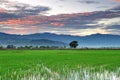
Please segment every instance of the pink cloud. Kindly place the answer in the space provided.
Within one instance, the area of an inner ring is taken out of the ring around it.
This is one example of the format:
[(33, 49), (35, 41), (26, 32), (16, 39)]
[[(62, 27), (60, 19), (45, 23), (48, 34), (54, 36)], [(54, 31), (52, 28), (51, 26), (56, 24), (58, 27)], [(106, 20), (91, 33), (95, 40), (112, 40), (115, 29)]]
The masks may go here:
[(34, 24), (39, 23), (41, 22), (37, 21), (26, 19), (12, 19), (5, 21), (1, 21), (0, 24), (15, 25), (23, 25)]
[(8, 11), (4, 9), (0, 9), (0, 13), (6, 12)]
[(114, 0), (112, 1), (120, 2), (120, 0)]

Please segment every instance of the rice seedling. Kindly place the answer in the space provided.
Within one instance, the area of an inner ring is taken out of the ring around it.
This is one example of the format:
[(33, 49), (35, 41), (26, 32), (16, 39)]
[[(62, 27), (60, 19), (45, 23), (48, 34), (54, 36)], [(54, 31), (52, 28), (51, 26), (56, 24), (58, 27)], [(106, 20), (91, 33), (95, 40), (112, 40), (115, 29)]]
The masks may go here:
[(73, 70), (72, 70), (68, 67), (69, 68), (65, 67), (59, 68), (58, 70), (54, 70), (45, 66), (46, 65), (39, 65), (41, 64), (37, 65), (34, 67), (25, 71), (21, 69), (18, 70), (11, 73), (7, 72), (10, 74), (7, 74), (7, 73), (2, 76), (0, 76), (0, 80), (120, 80), (120, 68), (115, 68), (117, 69), (113, 71), (107, 70), (103, 67), (98, 67), (100, 68), (96, 70), (96, 68), (95, 67), (91, 67), (75, 66), (77, 67)]
[(120, 50), (115, 50), (117, 51), (111, 50), (37, 50), (33, 51), (29, 50), (15, 50), (11, 51), (9, 50), (7, 51), (0, 51), (0, 80), (120, 80)]

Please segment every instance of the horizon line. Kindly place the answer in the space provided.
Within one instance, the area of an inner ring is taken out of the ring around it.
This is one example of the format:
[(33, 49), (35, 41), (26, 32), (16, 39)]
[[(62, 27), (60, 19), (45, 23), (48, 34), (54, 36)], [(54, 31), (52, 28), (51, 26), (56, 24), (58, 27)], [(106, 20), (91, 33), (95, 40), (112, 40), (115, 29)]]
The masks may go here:
[(9, 33), (5, 32), (0, 32), (0, 33), (12, 35), (21, 35), (22, 36), (27, 35), (40, 34), (47, 34), (45, 33), (50, 34), (61, 35), (74, 36), (78, 36), (82, 37), (94, 35), (100, 34), (98, 35), (116, 35), (120, 36), (120, 35), (116, 34), (109, 34), (97, 33), (86, 35), (82, 36), (78, 35), (74, 35), (64, 34), (55, 33), (49, 32), (35, 33), (22, 34)]

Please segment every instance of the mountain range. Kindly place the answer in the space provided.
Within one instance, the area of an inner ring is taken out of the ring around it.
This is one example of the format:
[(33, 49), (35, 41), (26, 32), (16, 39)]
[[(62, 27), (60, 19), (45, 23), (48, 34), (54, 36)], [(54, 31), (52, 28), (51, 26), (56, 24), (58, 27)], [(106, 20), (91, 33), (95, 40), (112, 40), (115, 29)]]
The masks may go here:
[(39, 33), (24, 35), (8, 34), (4, 33), (0, 33), (0, 45), (3, 46), (11, 45), (20, 46), (30, 45), (35, 46), (58, 46), (60, 47), (69, 46), (69, 43), (74, 40), (77, 41), (78, 41), (79, 45), (79, 47), (120, 47), (120, 35), (103, 34), (94, 34), (87, 36), (79, 36), (65, 35), (49, 33)]

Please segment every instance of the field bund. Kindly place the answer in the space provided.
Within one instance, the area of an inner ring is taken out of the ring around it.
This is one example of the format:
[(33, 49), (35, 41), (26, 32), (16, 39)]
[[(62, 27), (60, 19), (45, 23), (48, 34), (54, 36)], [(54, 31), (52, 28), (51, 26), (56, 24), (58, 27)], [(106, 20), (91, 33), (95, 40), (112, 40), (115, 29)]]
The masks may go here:
[(1, 50), (0, 53), (0, 80), (120, 80), (120, 50)]

